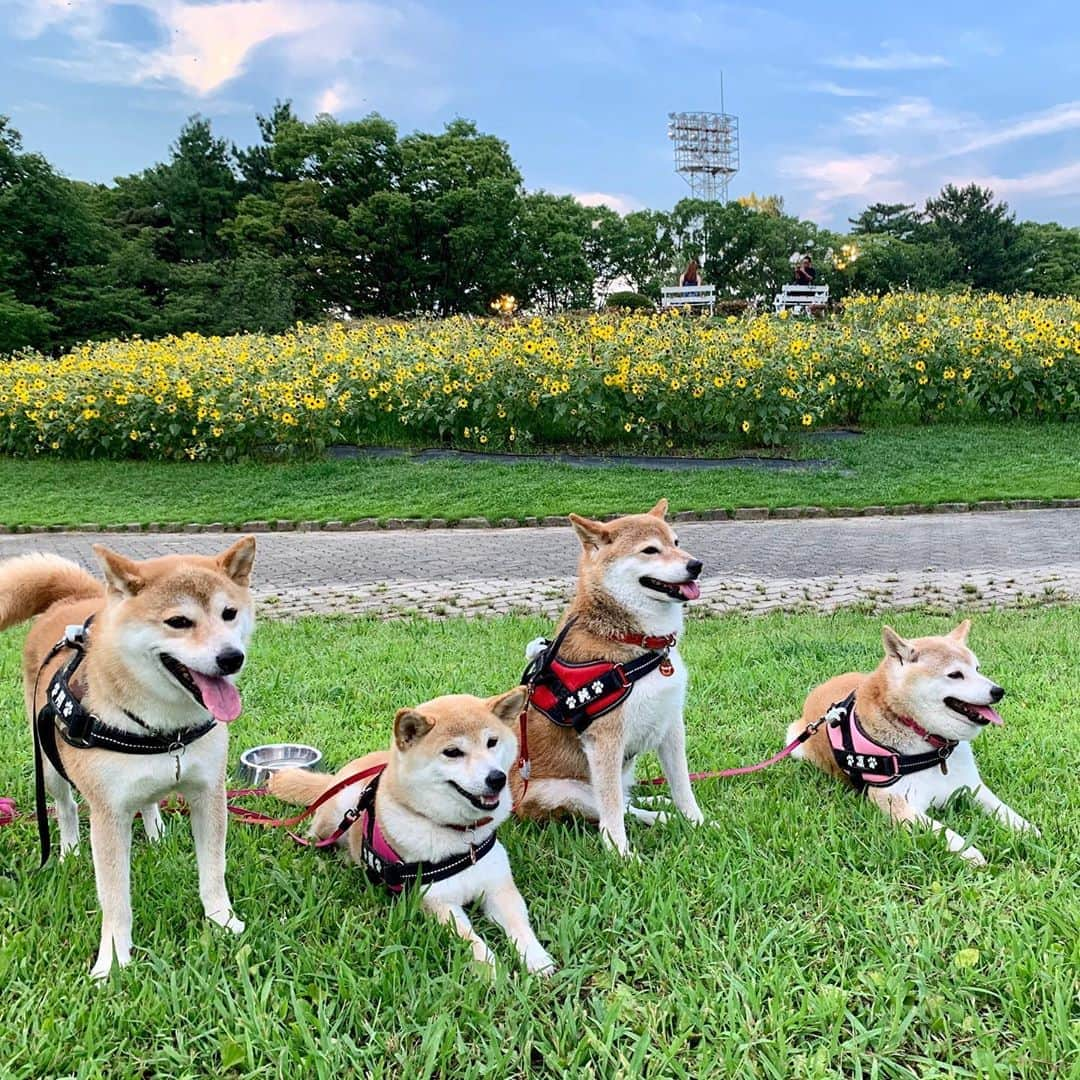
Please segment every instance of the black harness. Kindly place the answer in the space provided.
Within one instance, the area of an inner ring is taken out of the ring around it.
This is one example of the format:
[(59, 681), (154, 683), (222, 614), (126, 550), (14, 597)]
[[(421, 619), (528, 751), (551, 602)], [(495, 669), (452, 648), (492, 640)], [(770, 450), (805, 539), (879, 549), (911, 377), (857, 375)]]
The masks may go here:
[(571, 727), (581, 735), (597, 719), (620, 705), (631, 692), (635, 683), (667, 663), (667, 673), (671, 673), (668, 648), (647, 651), (641, 656), (627, 663), (599, 660), (580, 662), (565, 661), (558, 656), (559, 649), (573, 625), (570, 619), (553, 641), (545, 641), (543, 651), (532, 659), (522, 675), (521, 682), (529, 688), (529, 703), (559, 727)]
[(871, 738), (860, 725), (855, 706), (856, 694), (854, 690), (846, 699), (831, 706), (823, 718), (826, 722), (829, 741), (837, 766), (844, 772), (858, 792), (862, 793), (869, 787), (890, 787), (905, 776), (937, 767), (947, 773), (946, 762), (958, 744), (951, 740), (940, 739), (940, 745), (931, 751), (915, 754), (904, 754)]
[[(39, 667), (38, 680), (46, 665), (64, 649), (71, 649), (74, 654), (70, 661), (57, 670), (50, 681), (44, 702), (37, 713), (33, 724), (35, 755), (35, 800), (42, 866), (47, 862), (51, 849), (46, 807), (43, 762), (43, 755), (64, 780), (71, 784), (59, 754), (57, 735), (68, 745), (77, 749), (100, 749), (135, 755), (172, 753), (176, 759), (176, 779), (180, 779), (180, 757), (187, 745), (213, 730), (217, 722), (212, 718), (205, 724), (165, 734), (156, 733), (140, 718), (127, 710), (123, 710), (126, 716), (146, 730), (146, 735), (140, 735), (106, 724), (84, 707), (80, 698), (72, 688), (72, 679), (86, 657), (92, 615), (83, 625), (68, 627), (64, 637), (53, 646)], [(34, 690), (34, 701), (37, 697), (37, 679)]]
[(375, 797), (381, 773), (374, 777), (361, 794), (355, 809), (349, 812), (338, 831), (338, 837), (360, 819), (362, 832), (361, 854), (369, 881), (373, 884), (380, 884), (396, 894), (421, 882), (428, 885), (450, 878), (474, 865), (494, 848), (496, 837), (494, 831), (478, 845), (470, 845), (468, 851), (443, 860), (406, 862), (399, 858), (381, 834), (376, 835)]

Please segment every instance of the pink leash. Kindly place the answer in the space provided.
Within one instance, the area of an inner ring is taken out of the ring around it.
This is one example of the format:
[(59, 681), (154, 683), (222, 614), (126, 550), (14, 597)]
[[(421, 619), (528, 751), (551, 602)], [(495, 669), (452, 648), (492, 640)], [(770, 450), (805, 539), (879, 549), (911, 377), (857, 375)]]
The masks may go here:
[[(756, 772), (772, 766), (787, 757), (803, 743), (809, 739), (824, 721), (824, 717), (812, 723), (782, 750), (770, 757), (755, 764), (712, 771), (692, 773), (688, 776), (692, 783), (703, 780), (727, 778)], [(638, 783), (657, 786), (667, 784), (667, 779), (661, 776), (639, 781)]]

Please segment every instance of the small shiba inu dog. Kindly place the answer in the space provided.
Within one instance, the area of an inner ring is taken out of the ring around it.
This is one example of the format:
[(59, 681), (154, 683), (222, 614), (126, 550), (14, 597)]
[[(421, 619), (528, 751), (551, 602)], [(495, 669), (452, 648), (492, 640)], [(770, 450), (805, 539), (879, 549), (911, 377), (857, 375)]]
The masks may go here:
[(976, 655), (966, 646), (971, 620), (965, 620), (947, 635), (904, 640), (889, 625), (883, 628), (885, 657), (873, 674), (850, 673), (835, 677), (812, 691), (804, 705), (802, 721), (788, 728), (789, 742), (816, 721), (824, 721), (792, 756), (804, 757), (831, 775), (842, 776), (865, 794), (896, 823), (919, 824), (945, 834), (948, 849), (977, 865), (986, 865), (983, 854), (926, 812), (945, 803), (961, 789), (969, 789), (979, 807), (1013, 829), (1039, 831), (994, 794), (981, 780), (970, 744), (987, 725), (1003, 723), (994, 706), (1004, 696), (1005, 690), (980, 673)]
[[(311, 836), (322, 840), (338, 834), (354, 863), (368, 868), (370, 877), (395, 891), (420, 881), (423, 908), (471, 943), (475, 960), (494, 966), (494, 955), (472, 926), (463, 906), (480, 900), (483, 911), (509, 935), (528, 971), (548, 975), (556, 966), (533, 932), (526, 906), (514, 882), (506, 851), (495, 838), (495, 830), (511, 813), (507, 773), (517, 753), (516, 735), (508, 725), (518, 717), (525, 699), (524, 687), (484, 700), (468, 695), (448, 695), (396, 713), (391, 748), (355, 759), (333, 776), (290, 768), (271, 775), (269, 793), (285, 801), (309, 806), (342, 779), (370, 768), (382, 770), (364, 785), (347, 787), (322, 805), (312, 819)], [(358, 820), (341, 836), (339, 822)]]
[[(100, 946), (91, 974), (99, 978), (130, 961), (132, 922), (130, 870), (132, 820), (139, 812), (148, 838), (156, 841), (164, 831), (158, 801), (176, 791), (183, 795), (189, 809), (204, 913), (210, 920), (239, 934), (244, 925), (233, 913), (225, 882), (227, 729), (241, 711), (241, 698), (232, 681), (243, 665), (254, 619), (249, 583), (256, 541), (248, 535), (216, 557), (169, 556), (136, 562), (99, 545), (94, 548), (105, 574), (106, 587), (71, 561), (49, 554), (22, 555), (0, 564), (0, 630), (37, 616), (26, 640), (23, 671), (27, 710), (33, 725), (44, 705), (55, 709), (36, 730), (45, 748), (43, 784), (55, 803), (63, 855), (76, 847), (80, 836), (74, 786), (89, 804), (91, 845), (103, 925)], [(73, 662), (73, 650), (53, 647), (81, 624), (87, 627)], [(55, 688), (70, 674), (70, 695)]]
[[(562, 618), (555, 643), (533, 643), (527, 652), (540, 672), (527, 715), (528, 783), (519, 766), (511, 777), (519, 815), (539, 818), (571, 811), (598, 822), (604, 842), (625, 856), (629, 851), (624, 815), (653, 825), (665, 815), (629, 804), (637, 756), (650, 750), (658, 754), (674, 806), (695, 824), (704, 821), (688, 776), (683, 713), (688, 674), (675, 644), (683, 629), (683, 604), (699, 597), (702, 563), (678, 546), (678, 537), (665, 519), (668, 503), (663, 498), (652, 510), (605, 523), (570, 514), (570, 520), (582, 544), (575, 598)], [(557, 681), (545, 689), (553, 673)]]

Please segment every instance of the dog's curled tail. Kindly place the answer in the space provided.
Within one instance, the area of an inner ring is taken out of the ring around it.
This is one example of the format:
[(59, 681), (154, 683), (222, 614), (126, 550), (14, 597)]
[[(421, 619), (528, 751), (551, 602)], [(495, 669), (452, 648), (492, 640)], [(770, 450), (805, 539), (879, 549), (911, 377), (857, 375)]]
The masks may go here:
[(69, 560), (53, 554), (33, 553), (10, 558), (0, 563), (0, 631), (13, 626), (45, 611), (56, 601), (95, 598), (104, 595), (104, 586), (88, 572)]
[(332, 774), (316, 772), (303, 768), (290, 768), (272, 771), (267, 783), (267, 789), (270, 794), (284, 802), (308, 807), (336, 781)]

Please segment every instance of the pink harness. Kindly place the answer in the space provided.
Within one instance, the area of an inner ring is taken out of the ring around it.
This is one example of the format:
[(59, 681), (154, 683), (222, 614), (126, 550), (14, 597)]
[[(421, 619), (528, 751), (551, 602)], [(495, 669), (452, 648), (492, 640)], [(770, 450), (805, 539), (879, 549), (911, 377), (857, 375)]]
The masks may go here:
[(914, 722), (903, 717), (898, 718), (934, 746), (932, 751), (920, 754), (903, 754), (871, 738), (861, 726), (855, 708), (855, 691), (846, 698), (831, 706), (825, 716), (827, 735), (836, 763), (860, 792), (869, 786), (886, 787), (893, 785), (903, 776), (935, 767), (947, 771), (946, 762), (958, 743), (927, 732)]

